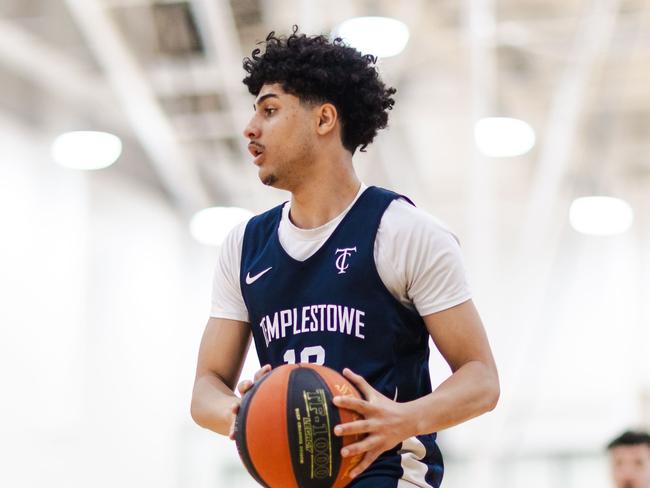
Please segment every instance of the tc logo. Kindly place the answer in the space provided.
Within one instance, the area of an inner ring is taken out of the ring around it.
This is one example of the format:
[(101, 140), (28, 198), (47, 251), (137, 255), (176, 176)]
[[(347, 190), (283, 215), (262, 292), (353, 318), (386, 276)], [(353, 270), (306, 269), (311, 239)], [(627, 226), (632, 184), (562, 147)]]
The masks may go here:
[(350, 256), (352, 252), (357, 252), (357, 246), (350, 248), (337, 249), (335, 253), (339, 256), (336, 259), (336, 266), (339, 271), (338, 274), (344, 274), (349, 266), (350, 265), (346, 263), (346, 259)]

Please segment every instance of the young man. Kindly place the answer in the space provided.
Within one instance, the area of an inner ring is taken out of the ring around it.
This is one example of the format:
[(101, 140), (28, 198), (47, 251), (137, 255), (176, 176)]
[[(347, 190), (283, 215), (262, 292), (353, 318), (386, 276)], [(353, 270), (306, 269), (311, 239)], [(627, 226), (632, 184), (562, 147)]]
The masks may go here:
[(616, 488), (650, 488), (650, 434), (643, 432), (626, 431), (618, 437), (609, 443), (607, 448), (610, 456), (610, 460), (613, 479)]
[[(213, 307), (201, 344), (191, 411), (197, 424), (225, 435), (229, 433), (240, 401), (233, 391), (252, 335), (262, 366), (254, 380), (277, 365), (299, 362), (321, 363), (341, 372), (363, 392), (364, 400), (336, 396), (334, 404), (359, 412), (365, 419), (336, 427), (336, 435), (367, 434), (362, 440), (343, 449), (342, 456), (363, 455), (360, 464), (351, 473), (355, 488), (439, 487), (444, 466), (434, 433), (495, 408), (499, 393), (498, 375), (482, 323), (471, 300), (456, 238), (430, 216), (396, 193), (363, 185), (355, 174), (351, 157), (358, 148), (364, 150), (387, 121), (395, 90), (384, 86), (374, 66), (376, 59), (323, 36), (306, 37), (295, 29), (288, 39), (269, 34), (264, 54), (258, 48), (243, 63), (248, 74), (244, 82), (255, 97), (254, 114), (244, 131), (262, 183), (291, 192), (291, 201), (258, 216), (233, 231), (223, 245), (214, 276)], [(432, 393), (428, 368), (430, 336), (454, 373)], [(251, 381), (240, 382), (239, 392), (250, 389)]]

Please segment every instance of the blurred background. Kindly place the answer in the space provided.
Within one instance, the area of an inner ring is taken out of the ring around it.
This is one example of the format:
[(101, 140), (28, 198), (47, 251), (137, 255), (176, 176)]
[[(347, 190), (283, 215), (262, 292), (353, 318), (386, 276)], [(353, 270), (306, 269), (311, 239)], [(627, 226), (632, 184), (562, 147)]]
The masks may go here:
[[(1, 487), (256, 487), (242, 468), (233, 443), (192, 423), (189, 408), (198, 343), (209, 314), (212, 277), (220, 240), (234, 222), (288, 199), (286, 194), (261, 186), (241, 132), (252, 111), (252, 97), (245, 91), (241, 61), (271, 29), (286, 34), (295, 23), (306, 33), (337, 33), (363, 51), (378, 54), (382, 77), (398, 90), (389, 128), (354, 163), (363, 181), (397, 190), (446, 223), (459, 236), (476, 302), (487, 328), (501, 373), (502, 399), (494, 412), (439, 434), (446, 462), (445, 488), (610, 487), (604, 444), (626, 427), (650, 427), (650, 4), (649, 0), (367, 0), (0, 0), (0, 460)], [(432, 380), (438, 385), (450, 372), (438, 354), (431, 355)], [(244, 375), (256, 369), (255, 358), (248, 359)]]

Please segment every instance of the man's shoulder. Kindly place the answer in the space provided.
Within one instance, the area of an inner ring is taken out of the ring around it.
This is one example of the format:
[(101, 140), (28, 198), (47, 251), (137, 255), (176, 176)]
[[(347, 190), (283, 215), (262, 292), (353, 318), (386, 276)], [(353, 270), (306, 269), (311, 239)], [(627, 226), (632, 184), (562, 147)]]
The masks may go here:
[(414, 205), (404, 198), (397, 198), (390, 204), (381, 220), (380, 229), (383, 233), (389, 233), (401, 239), (411, 237), (415, 235), (427, 235), (431, 237), (447, 238), (452, 237), (455, 241), (459, 243), (459, 239), (446, 223), (422, 209)]

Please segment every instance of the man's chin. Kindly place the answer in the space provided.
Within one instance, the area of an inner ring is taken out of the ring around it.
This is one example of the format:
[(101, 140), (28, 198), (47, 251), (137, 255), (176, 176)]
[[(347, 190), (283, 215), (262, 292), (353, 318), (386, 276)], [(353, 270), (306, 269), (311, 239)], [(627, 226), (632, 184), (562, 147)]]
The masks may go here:
[(265, 171), (261, 168), (258, 175), (260, 180), (265, 186), (269, 186), (277, 189), (282, 190), (290, 191), (290, 187), (288, 185), (288, 179), (285, 174), (284, 176), (280, 175), (279, 177), (277, 172), (271, 171)]
[(271, 173), (271, 174), (264, 175), (260, 175), (260, 178), (263, 184), (267, 186), (273, 186), (277, 183), (277, 179), (276, 175)]

